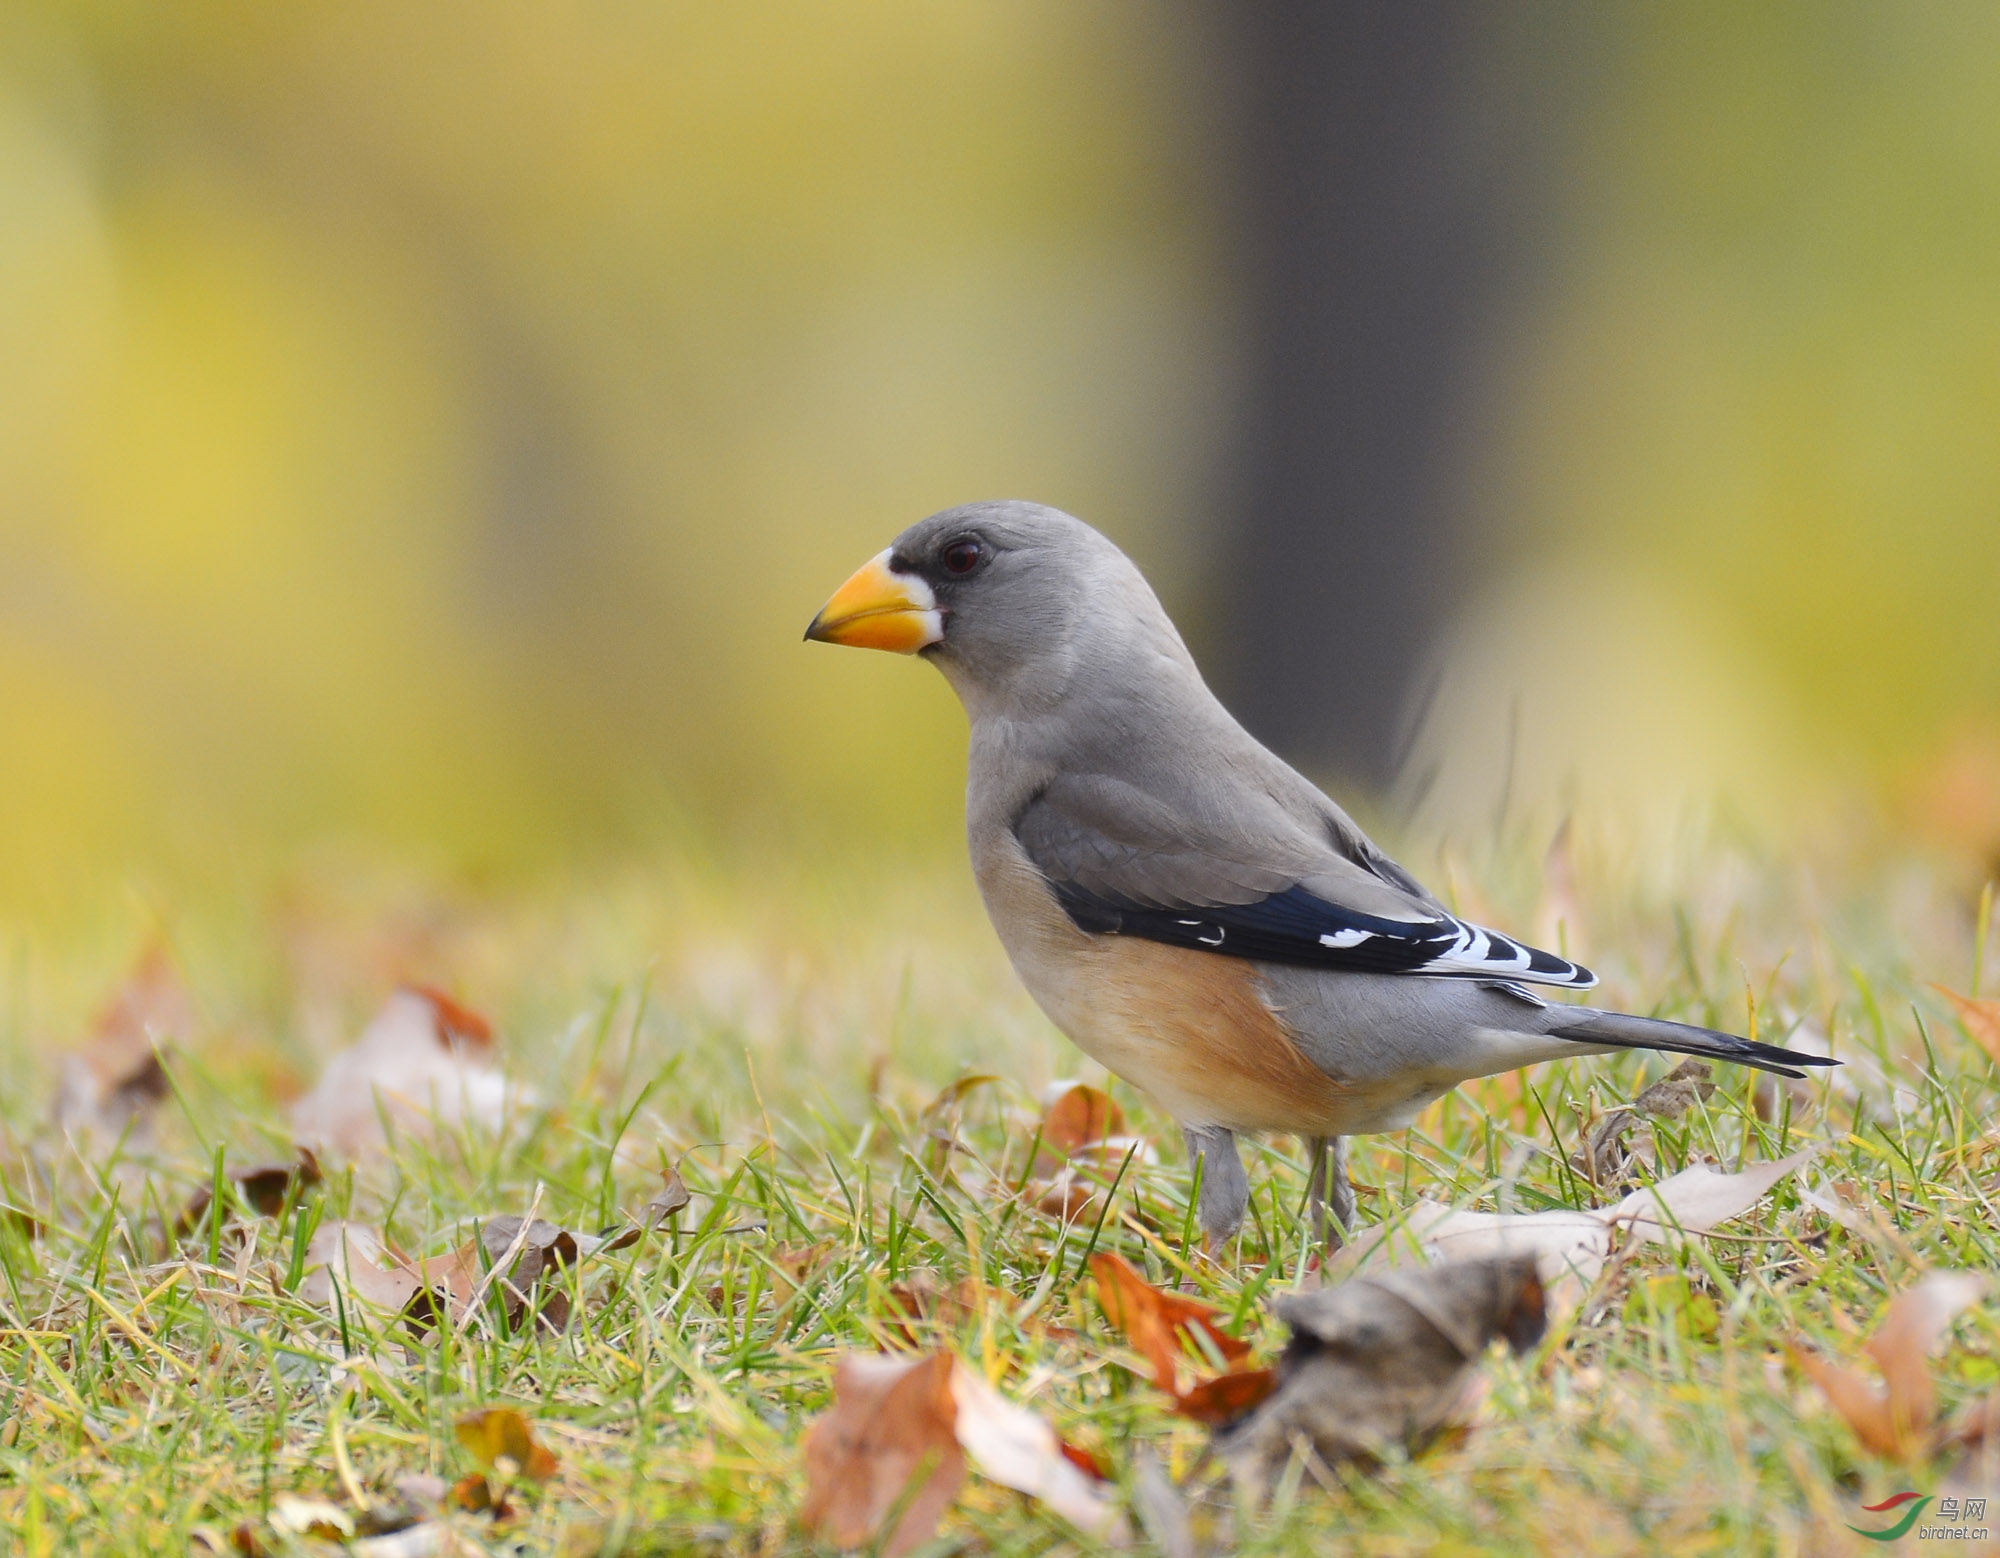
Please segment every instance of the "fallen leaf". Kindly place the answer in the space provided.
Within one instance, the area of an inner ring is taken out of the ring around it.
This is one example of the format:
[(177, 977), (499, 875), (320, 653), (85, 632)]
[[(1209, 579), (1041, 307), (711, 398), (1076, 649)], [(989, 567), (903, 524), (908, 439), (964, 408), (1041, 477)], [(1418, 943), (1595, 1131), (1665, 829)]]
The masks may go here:
[(1678, 1119), (1692, 1105), (1711, 1096), (1715, 1090), (1710, 1066), (1702, 1060), (1688, 1059), (1641, 1092), (1631, 1104), (1609, 1111), (1584, 1146), (1572, 1158), (1572, 1164), (1601, 1190), (1627, 1180), (1637, 1157), (1627, 1148), (1625, 1137), (1641, 1122)]
[[(293, 1163), (267, 1164), (228, 1171), (226, 1176), (254, 1212), (267, 1217), (278, 1215), (295, 1185), (302, 1190), (321, 1182), (322, 1172), (316, 1156), (310, 1150), (302, 1148)], [(207, 1212), (213, 1198), (213, 1185), (203, 1185), (191, 1198), (176, 1223), (176, 1233), (183, 1235), (199, 1224)]]
[(569, 1294), (549, 1280), (584, 1255), (576, 1234), (539, 1218), (524, 1230), (522, 1218), (509, 1216), (484, 1220), (472, 1238), (442, 1255), (417, 1260), (389, 1247), (377, 1229), (354, 1223), (324, 1222), (308, 1244), (305, 1273), (297, 1293), (304, 1301), (335, 1309), (334, 1288), (384, 1314), (398, 1315), (415, 1334), (462, 1320), (490, 1269), (500, 1267), (514, 1250), (511, 1269), (486, 1284), (487, 1297), (504, 1305), (510, 1327), (518, 1327), (531, 1311), (546, 1330), (561, 1331), (569, 1319)]
[(677, 1168), (662, 1170), (663, 1188), (649, 1199), (638, 1218), (597, 1235), (586, 1244), (584, 1253), (619, 1251), (629, 1247), (646, 1235), (667, 1225), (673, 1215), (690, 1202), (691, 1195)]
[(1102, 1490), (1101, 1479), (1080, 1464), (1045, 1419), (1010, 1401), (963, 1362), (954, 1360), (949, 1386), (956, 1410), (955, 1438), (982, 1475), (1036, 1499), (1087, 1534), (1116, 1542), (1123, 1538), (1124, 1522)]
[(1081, 1148), (1098, 1145), (1126, 1134), (1126, 1122), (1121, 1108), (1106, 1092), (1082, 1083), (1070, 1082), (1053, 1089), (1042, 1120), (1042, 1143), (1048, 1148), (1064, 1156), (1073, 1156)]
[(1205, 1302), (1152, 1286), (1121, 1256), (1106, 1251), (1092, 1256), (1089, 1265), (1096, 1280), (1099, 1302), (1110, 1325), (1122, 1332), (1149, 1362), (1155, 1383), (1170, 1391), (1174, 1388), (1177, 1364), (1182, 1356), (1182, 1337), (1203, 1339), (1227, 1364), (1247, 1356), (1251, 1345), (1220, 1328), (1220, 1311)]
[(1093, 1256), (1090, 1263), (1105, 1317), (1149, 1363), (1154, 1384), (1171, 1397), (1179, 1414), (1207, 1423), (1233, 1422), (1275, 1389), (1276, 1375), (1269, 1369), (1230, 1370), (1200, 1377), (1184, 1388), (1180, 1380), (1186, 1340), (1204, 1347), (1223, 1365), (1239, 1362), (1251, 1352), (1250, 1344), (1220, 1328), (1219, 1311), (1204, 1302), (1151, 1286), (1124, 1258), (1108, 1252)]
[(550, 1480), (560, 1468), (559, 1458), (536, 1440), (529, 1421), (513, 1408), (497, 1407), (468, 1413), (455, 1420), (454, 1435), (482, 1469), (510, 1480), (521, 1476), (540, 1483)]
[(447, 1525), (434, 1521), (425, 1521), (395, 1532), (356, 1540), (347, 1549), (352, 1558), (440, 1558), (441, 1555), (483, 1551), (463, 1540)]
[(171, 1091), (162, 1058), (173, 1038), (185, 1039), (195, 1027), (193, 1005), (163, 945), (155, 941), (142, 953), (130, 973), (97, 1014), (84, 1046), (65, 1057), (54, 1112), (57, 1127), (92, 1152), (102, 1152), (122, 1138), (132, 1145), (146, 1141), (152, 1113)]
[(408, 985), (393, 994), (353, 1046), (331, 1058), (315, 1088), (293, 1107), (292, 1118), (298, 1137), (306, 1145), (356, 1158), (381, 1147), (386, 1141), (384, 1115), (402, 1129), (423, 1133), (469, 1124), (497, 1130), (511, 1107), (533, 1101), (531, 1096), (492, 1065), (492, 1031), (484, 1019), (437, 991)]
[(354, 1534), (353, 1518), (344, 1510), (326, 1499), (303, 1497), (289, 1493), (279, 1493), (273, 1500), (268, 1519), (273, 1529), (286, 1535), (317, 1537), (343, 1541)]
[(389, 1314), (401, 1313), (419, 1287), (419, 1278), (408, 1262), (388, 1248), (379, 1230), (366, 1225), (338, 1220), (322, 1222), (308, 1243), (304, 1273), (296, 1293), (303, 1300), (331, 1310), (348, 1300), (357, 1299), (374, 1309)]
[(1926, 1357), (1960, 1312), (1980, 1300), (1988, 1289), (1988, 1278), (1972, 1271), (1930, 1273), (1892, 1300), (1879, 1326), (1863, 1346), (1883, 1376), (1879, 1386), (1854, 1369), (1829, 1361), (1796, 1336), (1787, 1345), (1792, 1358), (1825, 1394), (1865, 1447), (1883, 1457), (1906, 1460), (1928, 1453), (1936, 1445), (1936, 1394)]
[(1283, 1295), (1272, 1307), (1295, 1333), (1278, 1365), (1276, 1390), (1244, 1419), (1218, 1436), (1214, 1448), (1251, 1498), (1261, 1498), (1299, 1446), (1309, 1447), (1325, 1465), (1376, 1460), (1393, 1447), (1417, 1448), (1465, 1411), (1473, 1369), (1496, 1337), (1519, 1350), (1539, 1340), (1545, 1325), (1544, 1295), (1533, 1254), (1518, 1253), (1493, 1259), (1454, 1262), (1425, 1270), (1360, 1277), (1333, 1288)]
[(1701, 1235), (1749, 1210), (1811, 1154), (1805, 1152), (1725, 1174), (1698, 1164), (1630, 1194), (1612, 1206), (1593, 1210), (1556, 1209), (1530, 1214), (1487, 1213), (1453, 1208), (1422, 1198), (1399, 1221), (1369, 1230), (1341, 1255), (1334, 1270), (1352, 1272), (1371, 1259), (1392, 1266), (1417, 1261), (1477, 1260), (1522, 1252), (1536, 1255), (1552, 1312), (1568, 1313), (1600, 1274), (1621, 1229), (1631, 1241), (1675, 1243), (1684, 1235)]
[[(954, 1357), (942, 1351), (916, 1360), (851, 1354), (835, 1365), (833, 1407), (810, 1426), (803, 1441), (808, 1493), (799, 1517), (806, 1528), (839, 1547), (856, 1547), (879, 1538), (883, 1558), (899, 1558), (927, 1541), (967, 1475), (964, 1453), (955, 1436), (956, 1404), (951, 1388)], [(893, 1529), (882, 1533), (883, 1525), (900, 1501), (906, 1504)]]
[[(1007, 1399), (951, 1353), (939, 1352), (915, 1359), (850, 1354), (835, 1365), (834, 1406), (808, 1429), (804, 1443), (808, 1488), (800, 1519), (807, 1529), (843, 1548), (876, 1541), (886, 1558), (906, 1553), (927, 1541), (966, 1478), (968, 1459), (988, 1478), (1035, 1498), (1086, 1533), (1114, 1543), (1127, 1539), (1124, 1521), (1092, 1475), (1078, 1464), (1046, 1421)], [(881, 1529), (900, 1504), (903, 1511), (890, 1531)]]
[(1995, 1064), (2000, 1064), (2000, 1000), (1970, 998), (1959, 994), (1940, 984), (1933, 983), (1931, 987), (1947, 999), (1965, 1030)]

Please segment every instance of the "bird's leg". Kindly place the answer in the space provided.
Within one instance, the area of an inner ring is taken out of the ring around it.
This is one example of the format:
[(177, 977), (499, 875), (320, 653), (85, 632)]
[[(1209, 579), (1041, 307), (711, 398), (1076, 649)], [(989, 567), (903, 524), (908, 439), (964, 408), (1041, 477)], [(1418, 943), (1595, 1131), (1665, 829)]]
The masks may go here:
[(1207, 1249), (1214, 1256), (1240, 1228), (1248, 1206), (1249, 1186), (1232, 1131), (1218, 1126), (1190, 1126), (1182, 1128), (1191, 1163), (1200, 1164), (1198, 1215)]
[[(1353, 1229), (1357, 1208), (1348, 1172), (1346, 1138), (1338, 1136), (1310, 1138), (1310, 1149), (1312, 1162), (1307, 1195), (1315, 1242), (1329, 1251), (1339, 1248)], [(1327, 1215), (1330, 1208), (1334, 1227), (1329, 1229)]]

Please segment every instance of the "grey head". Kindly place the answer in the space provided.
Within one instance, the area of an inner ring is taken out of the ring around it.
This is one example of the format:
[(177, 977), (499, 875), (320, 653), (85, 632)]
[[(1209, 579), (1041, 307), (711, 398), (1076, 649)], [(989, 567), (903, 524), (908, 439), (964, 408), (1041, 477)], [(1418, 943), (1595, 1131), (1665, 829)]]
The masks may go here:
[(939, 666), (973, 716), (1030, 717), (1105, 682), (1116, 686), (1139, 661), (1170, 662), (1176, 677), (1196, 675), (1191, 657), (1141, 572), (1110, 540), (1068, 513), (1031, 502), (1009, 500), (969, 504), (942, 511), (912, 525), (842, 587), (808, 629), (807, 638), (917, 653)]

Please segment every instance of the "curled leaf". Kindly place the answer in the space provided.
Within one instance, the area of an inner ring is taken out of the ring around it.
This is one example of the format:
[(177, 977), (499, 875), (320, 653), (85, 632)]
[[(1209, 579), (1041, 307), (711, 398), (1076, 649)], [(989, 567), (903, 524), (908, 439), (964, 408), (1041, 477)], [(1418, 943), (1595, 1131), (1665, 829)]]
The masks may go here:
[(1299, 1445), (1308, 1446), (1327, 1465), (1376, 1459), (1393, 1446), (1417, 1447), (1463, 1414), (1477, 1362), (1495, 1338), (1521, 1349), (1540, 1337), (1544, 1323), (1543, 1291), (1533, 1254), (1519, 1254), (1358, 1279), (1320, 1291), (1285, 1295), (1274, 1307), (1295, 1333), (1277, 1367), (1278, 1385), (1266, 1400), (1216, 1439), (1216, 1449), (1239, 1483), (1255, 1498), (1270, 1486)]
[(1698, 1236), (1749, 1210), (1809, 1156), (1804, 1152), (1727, 1174), (1698, 1165), (1631, 1193), (1612, 1206), (1591, 1210), (1553, 1209), (1528, 1215), (1456, 1210), (1422, 1198), (1397, 1222), (1368, 1231), (1340, 1256), (1340, 1268), (1352, 1272), (1367, 1263), (1392, 1266), (1417, 1261), (1481, 1260), (1520, 1252), (1536, 1255), (1552, 1308), (1561, 1313), (1572, 1309), (1601, 1272), (1620, 1231), (1630, 1240), (1674, 1244), (1685, 1236)]

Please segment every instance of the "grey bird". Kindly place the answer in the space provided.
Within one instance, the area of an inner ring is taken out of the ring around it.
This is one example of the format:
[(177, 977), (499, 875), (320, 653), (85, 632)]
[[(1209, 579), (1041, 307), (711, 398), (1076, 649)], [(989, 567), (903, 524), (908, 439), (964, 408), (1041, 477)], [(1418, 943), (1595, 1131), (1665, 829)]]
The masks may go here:
[(1427, 1104), (1464, 1081), (1555, 1059), (1638, 1047), (1724, 1060), (1794, 1077), (1829, 1061), (1717, 1031), (1548, 1000), (1535, 987), (1582, 990), (1597, 981), (1580, 965), (1455, 917), (1316, 786), (1248, 734), (1209, 691), (1184, 643), (1138, 568), (1102, 534), (1064, 512), (1007, 500), (953, 508), (916, 523), (845, 582), (807, 628), (807, 639), (918, 654), (939, 666), (970, 717), (967, 825), (974, 874), (995, 929), (1025, 987), (1061, 1031), (1109, 1070), (1147, 1093), (1180, 1124), (1199, 1179), (1199, 1217), (1211, 1250), (1240, 1228), (1249, 1193), (1235, 1138), (1240, 1132), (1291, 1132), (1312, 1142), (1309, 1198), (1316, 1228), (1355, 1223), (1343, 1138), (1405, 1128)]

